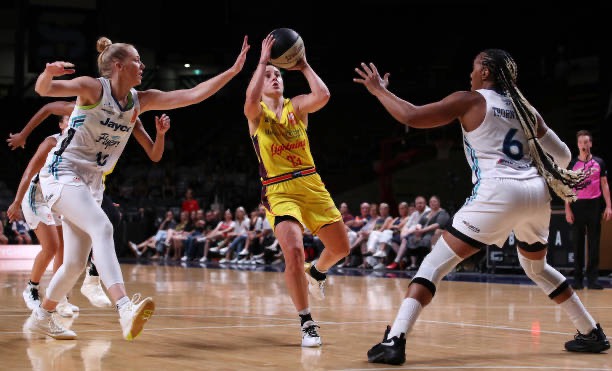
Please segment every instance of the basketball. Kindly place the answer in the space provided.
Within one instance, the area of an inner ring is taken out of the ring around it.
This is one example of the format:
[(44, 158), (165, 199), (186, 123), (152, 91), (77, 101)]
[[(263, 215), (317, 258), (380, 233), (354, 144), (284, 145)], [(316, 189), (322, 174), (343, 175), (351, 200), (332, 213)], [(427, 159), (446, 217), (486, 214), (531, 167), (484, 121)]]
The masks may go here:
[(292, 29), (288, 28), (278, 28), (271, 32), (275, 40), (272, 46), (270, 63), (279, 68), (287, 69), (293, 67), (304, 55), (305, 50), (303, 41), (300, 35)]

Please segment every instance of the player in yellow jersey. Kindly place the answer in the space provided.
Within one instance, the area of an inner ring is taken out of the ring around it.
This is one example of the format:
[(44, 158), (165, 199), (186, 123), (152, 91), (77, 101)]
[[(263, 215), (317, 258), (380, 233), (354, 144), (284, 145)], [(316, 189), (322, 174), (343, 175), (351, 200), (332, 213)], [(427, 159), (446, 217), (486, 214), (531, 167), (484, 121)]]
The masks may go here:
[[(312, 92), (288, 99), (283, 96), (284, 86), (279, 69), (269, 64), (271, 49), (275, 39), (269, 34), (263, 41), (260, 59), (247, 90), (244, 111), (248, 121), (250, 135), (259, 161), (259, 170), (262, 183), (262, 203), (266, 208), (266, 216), (283, 251), (285, 259), (285, 281), (292, 300), (301, 319), (302, 337), (302, 346), (311, 347), (321, 346), (321, 340), (317, 330), (318, 326), (310, 314), (308, 291), (317, 299), (323, 299), (327, 270), (349, 253), (349, 243), (341, 215), (315, 168), (315, 164), (311, 154), (307, 133), (308, 115), (323, 108), (329, 100), (330, 94), (326, 85), (310, 66), (305, 57), (292, 69), (303, 72)], [(315, 264), (304, 264), (303, 237), (304, 225), (326, 245)]]

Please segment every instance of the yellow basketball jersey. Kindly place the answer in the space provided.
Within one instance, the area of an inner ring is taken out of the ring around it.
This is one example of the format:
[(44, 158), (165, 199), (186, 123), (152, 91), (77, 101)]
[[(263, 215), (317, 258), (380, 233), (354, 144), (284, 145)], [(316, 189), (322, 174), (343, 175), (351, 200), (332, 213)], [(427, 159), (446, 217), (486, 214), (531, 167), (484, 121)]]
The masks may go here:
[(311, 168), (315, 166), (310, 150), (309, 142), (306, 131), (306, 126), (296, 115), (290, 99), (286, 98), (283, 103), (282, 113), (279, 120), (275, 113), (268, 108), (264, 102), (260, 102), (263, 110), (256, 133), (251, 137), (259, 162), (259, 171), (261, 179), (265, 179), (300, 170)]

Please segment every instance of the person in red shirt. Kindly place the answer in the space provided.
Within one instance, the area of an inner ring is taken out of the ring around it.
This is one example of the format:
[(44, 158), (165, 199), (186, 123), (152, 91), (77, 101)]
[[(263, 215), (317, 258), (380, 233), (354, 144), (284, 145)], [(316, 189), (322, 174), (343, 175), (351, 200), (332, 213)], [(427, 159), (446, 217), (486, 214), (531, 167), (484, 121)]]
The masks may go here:
[(199, 210), (200, 208), (198, 201), (194, 198), (193, 197), (193, 191), (190, 187), (186, 191), (184, 200), (182, 201), (181, 210), (184, 211), (190, 212)]

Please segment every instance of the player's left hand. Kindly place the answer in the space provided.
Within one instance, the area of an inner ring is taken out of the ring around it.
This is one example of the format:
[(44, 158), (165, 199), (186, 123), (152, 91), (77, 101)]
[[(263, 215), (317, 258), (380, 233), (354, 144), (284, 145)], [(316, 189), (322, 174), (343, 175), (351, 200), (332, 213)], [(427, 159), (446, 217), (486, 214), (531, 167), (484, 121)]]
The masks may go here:
[(21, 203), (13, 202), (9, 207), (7, 211), (7, 215), (9, 218), (9, 222), (13, 222), (21, 219), (22, 215), (21, 207)]
[(610, 221), (612, 218), (612, 207), (606, 207), (604, 212), (603, 217), (606, 221)]
[(157, 133), (162, 135), (164, 134), (169, 130), (170, 126), (170, 117), (165, 114), (162, 114), (161, 117), (157, 116), (155, 116), (155, 120)]

